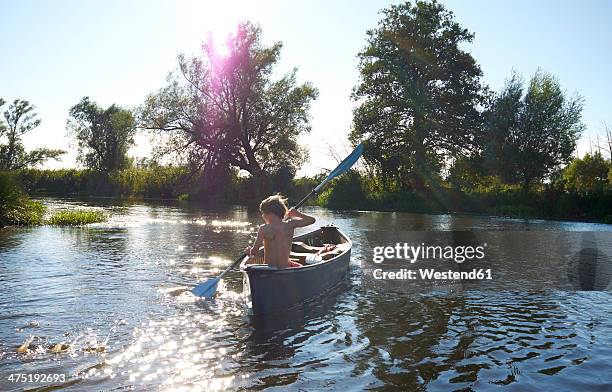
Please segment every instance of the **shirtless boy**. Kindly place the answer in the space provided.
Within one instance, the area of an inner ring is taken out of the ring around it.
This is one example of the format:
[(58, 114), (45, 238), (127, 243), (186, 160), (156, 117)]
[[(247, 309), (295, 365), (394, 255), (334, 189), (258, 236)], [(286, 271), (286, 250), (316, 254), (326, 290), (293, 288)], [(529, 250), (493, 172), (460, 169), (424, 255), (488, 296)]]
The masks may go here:
[(292, 209), (288, 210), (285, 199), (279, 195), (275, 195), (267, 198), (260, 203), (260, 210), (265, 224), (260, 226), (258, 232), (257, 237), (253, 245), (245, 250), (247, 254), (251, 256), (255, 255), (263, 244), (264, 248), (264, 260), (270, 266), (280, 268), (300, 267), (302, 265), (290, 260), (290, 255), (293, 237), (295, 228), (308, 226), (315, 223), (315, 218)]

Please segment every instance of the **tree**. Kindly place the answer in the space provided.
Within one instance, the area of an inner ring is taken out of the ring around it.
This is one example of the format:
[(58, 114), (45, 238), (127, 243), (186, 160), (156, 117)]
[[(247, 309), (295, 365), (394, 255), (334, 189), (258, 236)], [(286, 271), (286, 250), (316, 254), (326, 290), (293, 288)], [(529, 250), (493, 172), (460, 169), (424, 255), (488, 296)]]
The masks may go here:
[(582, 159), (578, 158), (574, 159), (565, 169), (563, 173), (563, 179), (567, 189), (581, 193), (595, 193), (600, 192), (605, 189), (608, 183), (608, 176), (612, 168), (610, 162), (604, 159), (600, 152), (596, 152), (592, 154), (587, 153)]
[(483, 165), (486, 173), (496, 175), (505, 182), (511, 183), (516, 182), (518, 167), (517, 159), (518, 155), (516, 139), (521, 127), (521, 113), (523, 106), (523, 82), (519, 75), (513, 72), (511, 76), (506, 82), (504, 88), (492, 100), (488, 109), (485, 113), (486, 127), (482, 143), (483, 149), (480, 161)]
[(283, 167), (296, 167), (303, 162), (306, 153), (298, 146), (297, 136), (310, 130), (308, 114), (311, 102), (317, 97), (317, 90), (309, 83), (297, 84), (295, 69), (276, 80), (272, 80), (272, 72), (280, 57), (281, 43), (276, 43), (268, 47), (261, 43), (261, 29), (247, 22), (239, 25), (236, 32), (228, 37), (225, 44), (228, 53), (220, 53), (212, 37), (202, 45), (202, 56), (188, 59), (184, 55), (179, 56), (179, 72), (170, 75), (167, 86), (148, 97), (141, 111), (141, 126), (162, 136), (166, 142), (157, 152), (162, 155), (172, 154), (188, 161), (195, 170), (202, 170), (210, 188), (217, 175), (227, 174), (232, 167), (249, 173), (253, 178), (255, 186), (253, 192), (256, 196), (260, 187), (265, 188), (264, 175), (278, 171)]
[(359, 54), (360, 84), (353, 90), (353, 97), (359, 104), (354, 112), (354, 127), (350, 138), (355, 142), (364, 141), (365, 148), (364, 157), (386, 177), (396, 178), (418, 189), (429, 183), (439, 175), (440, 170), (451, 158), (471, 154), (476, 134), (481, 127), (482, 120), (478, 108), (484, 103), (485, 95), (480, 81), (482, 73), (474, 58), (461, 48), (462, 44), (472, 42), (474, 35), (459, 25), (452, 14), (436, 1), (418, 1), (414, 4), (408, 2), (383, 10), (383, 18), (376, 29), (368, 31), (367, 46)]
[[(36, 113), (34, 106), (25, 100), (16, 99), (8, 108), (4, 113), (4, 121), (0, 121), (0, 169), (3, 170), (14, 170), (44, 163), (47, 159), (57, 159), (66, 152), (61, 150), (44, 148), (35, 149), (29, 152), (26, 151), (22, 141), (23, 136), (37, 127), (41, 122)], [(4, 105), (5, 101), (0, 98), (0, 108)], [(1, 143), (5, 137), (6, 144)]]
[(581, 121), (582, 97), (567, 97), (556, 78), (545, 72), (538, 70), (531, 79), (525, 93), (523, 83), (517, 75), (513, 74), (503, 89), (493, 100), (486, 114), (487, 121), (483, 157), (484, 163), (490, 172), (511, 183), (521, 183), (526, 190), (532, 182), (548, 178), (571, 160), (576, 142), (584, 128)]
[(81, 101), (70, 109), (67, 127), (70, 133), (76, 138), (78, 145), (78, 160), (87, 167), (94, 170), (110, 172), (122, 169), (128, 166), (129, 160), (127, 153), (130, 147), (134, 145), (134, 136), (136, 131), (134, 117), (131, 111), (120, 107), (114, 104), (105, 109), (93, 102), (88, 97), (84, 97)]
[(612, 129), (605, 121), (602, 123), (603, 127), (605, 141), (605, 145), (604, 150), (607, 150), (608, 155), (608, 159), (612, 161)]

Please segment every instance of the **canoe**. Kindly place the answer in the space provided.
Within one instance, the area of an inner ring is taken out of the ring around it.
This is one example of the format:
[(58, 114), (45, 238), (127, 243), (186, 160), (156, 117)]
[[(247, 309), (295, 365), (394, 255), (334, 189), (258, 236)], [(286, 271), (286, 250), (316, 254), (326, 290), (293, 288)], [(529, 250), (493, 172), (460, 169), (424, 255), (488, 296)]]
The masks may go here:
[[(351, 240), (335, 226), (330, 225), (322, 227), (311, 232), (294, 237), (293, 252), (298, 248), (303, 249), (295, 242), (302, 242), (309, 246), (320, 247), (326, 244), (336, 244), (336, 250), (328, 259), (299, 267), (280, 269), (263, 264), (253, 264), (253, 259), (247, 264), (246, 258), (240, 263), (240, 269), (243, 274), (243, 293), (247, 307), (254, 316), (269, 315), (297, 308), (319, 297), (339, 284), (346, 278), (349, 265), (352, 245)], [(254, 262), (263, 263), (263, 255)]]

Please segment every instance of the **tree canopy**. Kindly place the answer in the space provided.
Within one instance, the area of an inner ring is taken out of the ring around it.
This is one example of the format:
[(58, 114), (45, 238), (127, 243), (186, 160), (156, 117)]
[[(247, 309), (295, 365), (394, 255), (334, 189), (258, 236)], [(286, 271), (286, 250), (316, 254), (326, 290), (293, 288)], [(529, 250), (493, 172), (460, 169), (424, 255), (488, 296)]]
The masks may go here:
[(484, 103), (484, 90), (481, 84), (481, 70), (471, 54), (462, 49), (463, 44), (471, 42), (475, 36), (455, 21), (453, 14), (436, 1), (417, 1), (416, 3), (406, 2), (383, 10), (383, 18), (375, 29), (368, 31), (367, 45), (359, 54), (360, 82), (353, 91), (353, 98), (359, 103), (354, 112), (354, 127), (351, 137), (354, 142), (363, 141), (365, 145), (364, 158), (378, 168), (382, 176), (396, 178), (409, 186), (418, 188), (435, 180), (448, 159), (468, 154), (472, 151), (476, 133), (480, 130), (482, 120), (478, 107)]
[(539, 70), (531, 79), (525, 92), (523, 81), (516, 74), (512, 75), (500, 93), (496, 95), (486, 113), (487, 123), (483, 152), (484, 163), (490, 173), (499, 176), (509, 183), (521, 183), (526, 186), (536, 180), (543, 180), (571, 161), (576, 142), (584, 128), (581, 118), (582, 106), (582, 97), (570, 97), (563, 91), (558, 80), (551, 75)]
[(612, 185), (612, 182), (609, 182), (609, 176), (612, 175), (612, 164), (604, 159), (600, 152), (596, 152), (592, 154), (587, 153), (583, 158), (576, 158), (571, 163), (563, 172), (563, 179), (567, 189), (581, 193), (585, 193), (602, 192), (607, 186)]
[[(39, 126), (41, 122), (32, 104), (25, 100), (17, 99), (12, 102), (3, 114), (3, 121), (0, 121), (0, 169), (7, 170), (12, 170), (24, 168), (42, 163), (49, 159), (57, 159), (66, 152), (56, 149), (40, 148), (27, 152), (22, 141), (23, 136)], [(0, 98), (0, 108), (5, 104), (4, 100)]]
[(78, 160), (87, 167), (94, 170), (110, 172), (124, 168), (129, 164), (127, 153), (130, 147), (134, 144), (135, 124), (134, 116), (130, 110), (124, 109), (114, 104), (105, 109), (93, 102), (88, 97), (84, 97), (81, 101), (70, 109), (67, 127), (70, 133), (76, 138), (78, 145)]
[(305, 150), (299, 147), (297, 139), (299, 134), (310, 131), (308, 114), (311, 102), (317, 97), (317, 91), (309, 82), (298, 84), (295, 69), (277, 79), (272, 78), (273, 69), (280, 59), (281, 42), (277, 42), (270, 46), (265, 46), (262, 41), (260, 28), (248, 22), (239, 25), (235, 33), (229, 36), (225, 42), (225, 52), (219, 49), (211, 36), (202, 46), (202, 55), (190, 58), (179, 56), (179, 70), (169, 76), (167, 85), (157, 92), (148, 96), (141, 110), (141, 127), (153, 131), (166, 141), (157, 151), (161, 154), (169, 154), (187, 160), (194, 169), (203, 171), (213, 183), (214, 173), (224, 173), (231, 168), (247, 171), (253, 178), (261, 178), (263, 173), (272, 173), (287, 167), (295, 168), (305, 159)]

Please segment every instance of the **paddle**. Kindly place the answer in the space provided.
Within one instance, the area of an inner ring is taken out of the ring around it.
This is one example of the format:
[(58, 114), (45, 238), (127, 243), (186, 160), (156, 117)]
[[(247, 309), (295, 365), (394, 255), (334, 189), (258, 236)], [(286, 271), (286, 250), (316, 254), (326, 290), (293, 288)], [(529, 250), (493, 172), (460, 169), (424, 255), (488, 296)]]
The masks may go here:
[[(363, 145), (359, 144), (350, 155), (345, 158), (323, 181), (292, 208), (297, 209), (303, 205), (308, 199), (316, 194), (332, 179), (344, 173), (350, 169), (360, 157), (363, 151)], [(196, 296), (210, 298), (215, 295), (218, 283), (223, 276), (237, 265), (247, 254), (243, 253), (229, 266), (218, 276), (200, 283), (192, 289), (192, 293)]]

